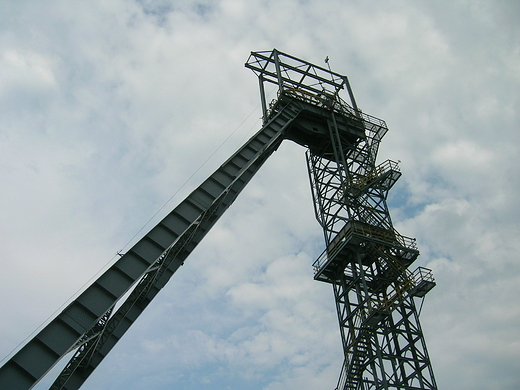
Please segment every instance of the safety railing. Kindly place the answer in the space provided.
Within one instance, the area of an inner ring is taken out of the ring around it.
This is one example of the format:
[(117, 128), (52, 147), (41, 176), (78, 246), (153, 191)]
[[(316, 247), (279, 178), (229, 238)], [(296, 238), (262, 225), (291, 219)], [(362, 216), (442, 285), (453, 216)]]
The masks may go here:
[(315, 275), (334, 258), (343, 248), (346, 242), (354, 235), (361, 237), (366, 238), (393, 245), (397, 244), (398, 246), (413, 250), (418, 250), (416, 239), (402, 235), (394, 229), (387, 229), (360, 222), (355, 222), (353, 221), (346, 224), (345, 227), (340, 230), (332, 242), (320, 255), (313, 264)]
[(399, 233), (394, 229), (388, 229), (375, 226), (360, 222), (351, 222), (353, 232), (357, 234), (362, 236), (369, 237), (382, 241), (390, 243), (397, 243), (402, 246), (406, 248), (417, 250), (416, 239), (404, 236)]
[(413, 272), (412, 277), (413, 281), (414, 280), (415, 285), (419, 285), (420, 283), (425, 281), (434, 283), (435, 281), (434, 277), (433, 272), (432, 270), (424, 267), (419, 267)]
[(332, 110), (340, 114), (344, 115), (346, 114), (350, 116), (354, 115), (359, 116), (359, 114), (346, 102), (337, 95), (327, 91), (324, 91), (320, 93), (314, 93), (304, 89), (293, 87), (286, 87), (283, 91), (284, 94), (317, 106)]
[(399, 164), (392, 160), (387, 160), (377, 166), (371, 171), (364, 175), (361, 175), (352, 181), (352, 186), (358, 188), (362, 188), (374, 180), (391, 171), (400, 172)]
[(366, 122), (376, 126), (377, 127), (386, 128), (386, 123), (380, 119), (364, 113), (360, 109), (356, 110), (337, 94), (332, 93), (328, 91), (324, 91), (320, 93), (314, 93), (304, 89), (293, 87), (285, 87), (283, 91), (284, 94), (307, 102), (313, 104), (332, 110), (340, 114), (350, 116), (354, 115)]

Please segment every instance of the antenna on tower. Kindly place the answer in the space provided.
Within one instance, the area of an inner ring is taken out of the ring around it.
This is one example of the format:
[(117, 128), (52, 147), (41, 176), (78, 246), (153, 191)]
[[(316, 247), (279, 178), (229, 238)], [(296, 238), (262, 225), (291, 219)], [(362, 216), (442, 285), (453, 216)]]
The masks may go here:
[(329, 71), (332, 72), (331, 69), (329, 62), (329, 56), (326, 56), (325, 60), (324, 61), (328, 66)]

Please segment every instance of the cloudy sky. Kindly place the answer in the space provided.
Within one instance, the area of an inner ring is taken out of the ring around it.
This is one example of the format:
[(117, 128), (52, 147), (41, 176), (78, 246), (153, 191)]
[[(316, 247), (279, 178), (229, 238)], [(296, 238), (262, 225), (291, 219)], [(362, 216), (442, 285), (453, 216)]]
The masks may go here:
[[(8, 355), (112, 261), (189, 193), (260, 127), (259, 92), (255, 75), (243, 66), (250, 51), (278, 49), (321, 65), (327, 55), (333, 70), (349, 76), (360, 109), (386, 121), (390, 129), (381, 146), (379, 159), (400, 159), (403, 175), (390, 196), (393, 220), (400, 233), (417, 238), (422, 253), (416, 264), (433, 268), (438, 286), (427, 295), (420, 315), (439, 389), (520, 389), (520, 260), (517, 252), (520, 214), (519, 120), (520, 94), (520, 6), (513, 0), (435, 1), (261, 0), (121, 0), (61, 1), (1, 0), (0, 5), (0, 331), (0, 359)], [(341, 368), (342, 352), (331, 286), (313, 281), (311, 264), (323, 249), (321, 231), (314, 219), (303, 149), (287, 141), (270, 159), (231, 208), (82, 388), (87, 389), (204, 389), (297, 390), (334, 389)], [(36, 388), (41, 389), (53, 381), (46, 377)]]

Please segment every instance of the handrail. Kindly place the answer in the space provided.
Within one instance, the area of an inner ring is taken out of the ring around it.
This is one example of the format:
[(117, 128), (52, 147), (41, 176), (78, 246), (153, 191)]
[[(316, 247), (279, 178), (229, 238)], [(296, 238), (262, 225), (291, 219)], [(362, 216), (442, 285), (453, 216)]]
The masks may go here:
[(391, 171), (400, 172), (400, 168), (398, 162), (391, 160), (386, 160), (377, 166), (371, 171), (365, 175), (361, 175), (352, 181), (351, 185), (358, 188), (362, 188), (370, 182), (386, 173)]
[(339, 253), (350, 236), (355, 235), (392, 244), (397, 244), (402, 247), (413, 250), (417, 250), (417, 246), (416, 239), (402, 235), (394, 229), (388, 229), (382, 228), (357, 221), (351, 221), (345, 225), (345, 227), (340, 230), (332, 242), (320, 255), (313, 264), (315, 274), (319, 272), (323, 266), (327, 264), (329, 259), (331, 259)]

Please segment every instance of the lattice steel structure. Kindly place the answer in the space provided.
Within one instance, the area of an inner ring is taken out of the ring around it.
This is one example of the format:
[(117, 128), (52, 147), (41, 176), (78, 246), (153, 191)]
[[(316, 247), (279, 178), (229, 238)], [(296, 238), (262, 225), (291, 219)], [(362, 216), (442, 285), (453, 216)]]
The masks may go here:
[[(257, 73), (260, 81), (261, 99), (265, 101), (263, 82), (275, 83), (279, 86), (278, 97), (267, 110), (264, 102), (264, 117), (268, 119), (289, 106), (299, 106), (300, 113), (287, 132), (287, 137), (308, 148), (307, 155), (308, 168), (317, 219), (323, 229), (326, 249), (314, 263), (315, 279), (332, 284), (336, 303), (345, 358), (337, 389), (363, 389), (437, 389), (413, 297), (422, 297), (435, 286), (432, 272), (421, 266), (411, 273), (408, 268), (419, 255), (414, 239), (402, 236), (394, 229), (386, 201), (389, 190), (401, 176), (397, 162), (389, 160), (376, 165), (379, 143), (388, 130), (384, 121), (365, 114), (358, 109), (347, 78), (288, 55), (275, 52), (253, 53), (247, 65)], [(349, 95), (351, 105), (344, 101), (338, 94), (345, 87)]]
[[(376, 165), (378, 146), (387, 129), (383, 121), (362, 113), (357, 107), (347, 77), (273, 49), (268, 52), (252, 52), (245, 65), (258, 75), (263, 113), (263, 127), (182, 202), (0, 368), (0, 389), (29, 390), (67, 353), (72, 352), (72, 357), (50, 389), (78, 389), (166, 283), (283, 140), (290, 139), (306, 147), (309, 174), (317, 219), (323, 228), (326, 248), (314, 263), (315, 279), (332, 284), (336, 303), (345, 358), (337, 389), (437, 389), (413, 298), (422, 297), (435, 286), (431, 271), (421, 267), (412, 272), (408, 269), (419, 254), (414, 240), (400, 235), (393, 227), (386, 201), (389, 190), (401, 175), (397, 163), (389, 161)], [(266, 99), (265, 82), (278, 85), (278, 96), (268, 105)], [(339, 96), (345, 88), (349, 96), (350, 105)]]

